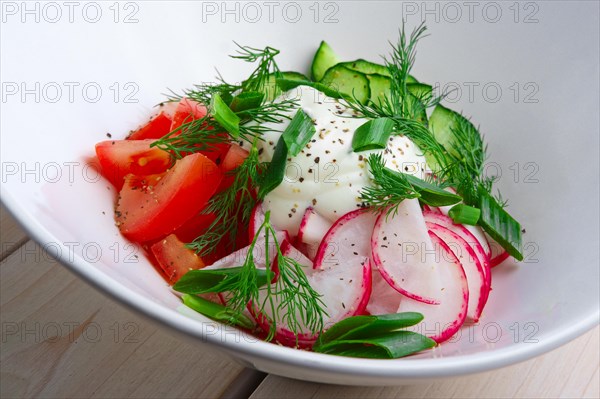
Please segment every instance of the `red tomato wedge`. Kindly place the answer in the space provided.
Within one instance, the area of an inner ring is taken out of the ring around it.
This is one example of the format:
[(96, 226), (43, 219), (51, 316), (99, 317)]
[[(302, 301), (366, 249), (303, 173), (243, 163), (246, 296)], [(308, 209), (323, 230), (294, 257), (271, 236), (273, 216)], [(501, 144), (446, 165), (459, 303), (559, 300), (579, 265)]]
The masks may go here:
[(220, 166), (223, 172), (227, 172), (235, 169), (241, 165), (248, 156), (249, 152), (238, 145), (235, 144), (230, 146), (227, 152), (224, 157), (222, 162)]
[(148, 175), (161, 173), (167, 170), (172, 163), (172, 159), (169, 153), (160, 149), (149, 146), (155, 140), (114, 140), (112, 141), (104, 141), (96, 144), (96, 153), (101, 166), (102, 175), (106, 178), (119, 190), (123, 185), (124, 177), (129, 174), (142, 175)]
[(132, 132), (127, 138), (127, 140), (158, 139), (169, 133), (172, 122), (172, 117), (165, 112), (166, 111), (161, 111), (158, 115), (154, 116), (148, 123), (141, 127), (137, 130)]
[(195, 215), (178, 228), (174, 233), (184, 242), (190, 242), (194, 240), (201, 235), (204, 234), (216, 218), (216, 214), (212, 213), (205, 214), (201, 212)]
[(207, 108), (203, 105), (193, 100), (187, 98), (183, 98), (178, 104), (174, 114), (170, 128), (171, 131), (179, 128), (182, 124), (190, 122), (194, 120), (200, 119), (207, 115)]
[(247, 158), (249, 153), (238, 145), (234, 144), (229, 146), (229, 148), (224, 156), (222, 161), (219, 165), (224, 174), (224, 177), (218, 190), (218, 192), (222, 192), (231, 186), (235, 180), (235, 174), (230, 173), (244, 162), (243, 161)]
[[(193, 100), (184, 97), (178, 104), (174, 114), (172, 123), (170, 127), (170, 132), (180, 127), (185, 123), (188, 123), (205, 117), (207, 113), (207, 108), (203, 105)], [(204, 150), (200, 152), (219, 165), (230, 146), (227, 142), (213, 144), (209, 150)], [(227, 137), (227, 134), (223, 133), (219, 133), (220, 136)], [(176, 136), (182, 133), (181, 131), (174, 134)]]
[(202, 154), (197, 153), (185, 157), (177, 161), (173, 167), (163, 174), (144, 176), (127, 175), (116, 206), (116, 221), (123, 235), (133, 241), (142, 242), (158, 239), (171, 233), (206, 206), (207, 201), (213, 196), (222, 179), (222, 172), (214, 163)]
[(189, 271), (203, 268), (205, 265), (201, 258), (198, 256), (173, 234), (171, 234), (151, 246), (151, 251), (155, 258), (158, 264), (162, 269), (169, 283), (173, 284), (178, 281), (181, 277)]

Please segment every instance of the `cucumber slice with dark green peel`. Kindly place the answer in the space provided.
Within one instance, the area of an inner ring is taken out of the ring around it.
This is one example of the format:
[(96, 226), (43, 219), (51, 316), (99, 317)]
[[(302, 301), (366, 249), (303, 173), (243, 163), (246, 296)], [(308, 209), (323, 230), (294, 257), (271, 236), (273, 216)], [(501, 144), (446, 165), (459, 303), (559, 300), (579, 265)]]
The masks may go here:
[[(370, 93), (370, 102), (376, 105), (381, 105), (385, 97), (389, 96), (391, 83), (390, 78), (377, 74), (365, 75), (369, 81)], [(425, 107), (419, 102), (417, 102), (421, 95), (427, 90), (431, 91), (431, 86), (418, 83), (407, 84), (408, 92), (415, 98), (411, 99), (413, 102), (409, 103), (409, 107), (415, 106), (420, 108), (416, 113), (416, 117), (415, 119), (423, 124), (427, 125), (427, 116)]]
[(419, 108), (414, 112), (415, 114), (415, 120), (426, 126), (428, 126), (428, 120), (425, 106), (424, 106), (418, 98), (412, 94), (410, 95), (414, 98), (411, 99), (416, 101), (410, 103), (409, 107), (413, 106)]
[(343, 66), (354, 71), (360, 72), (367, 75), (374, 74), (390, 77), (390, 73), (387, 67), (383, 65), (374, 63), (363, 59), (358, 59), (354, 61), (343, 62), (339, 64)]
[(429, 127), (436, 140), (451, 154), (458, 157), (459, 155), (454, 148), (454, 135), (452, 130), (457, 128), (460, 123), (466, 123), (476, 129), (467, 119), (460, 114), (445, 107), (440, 104), (438, 104), (435, 108), (429, 120)]
[[(453, 156), (459, 158), (461, 157), (454, 145), (455, 135), (452, 131), (459, 129), (464, 132), (470, 132), (469, 137), (473, 140), (481, 140), (481, 137), (476, 127), (470, 121), (460, 114), (445, 107), (438, 103), (429, 119), (429, 128), (436, 140)], [(429, 166), (435, 171), (438, 166), (434, 159), (427, 159)]]
[(344, 98), (344, 95), (343, 95), (337, 91), (332, 89), (320, 82), (315, 82), (307, 80), (293, 80), (282, 78), (277, 79), (277, 85), (282, 91), (286, 91), (294, 89), (300, 86), (308, 86), (313, 88), (325, 94), (326, 96), (338, 99)]
[(353, 71), (341, 65), (335, 65), (327, 70), (320, 82), (331, 90), (340, 92), (341, 94), (356, 98), (361, 104), (366, 104), (370, 97), (369, 81), (365, 75), (359, 72)]
[[(339, 63), (347, 68), (355, 71), (360, 72), (366, 75), (379, 75), (390, 78), (391, 76), (388, 68), (384, 65), (374, 63), (363, 59), (359, 59), (354, 61)], [(409, 75), (407, 79), (407, 83), (418, 83), (418, 81), (413, 77)]]
[(428, 85), (429, 84), (417, 83), (407, 83), (407, 87), (408, 91), (416, 97), (421, 99), (432, 95), (432, 86)]
[(328, 69), (339, 63), (340, 61), (338, 57), (330, 46), (324, 41), (322, 41), (319, 47), (314, 56), (311, 68), (311, 72), (313, 80), (320, 81), (323, 77)]
[(381, 105), (384, 98), (389, 95), (390, 90), (391, 82), (390, 78), (386, 76), (378, 74), (370, 74), (366, 76), (369, 81), (370, 95), (370, 102), (376, 105)]

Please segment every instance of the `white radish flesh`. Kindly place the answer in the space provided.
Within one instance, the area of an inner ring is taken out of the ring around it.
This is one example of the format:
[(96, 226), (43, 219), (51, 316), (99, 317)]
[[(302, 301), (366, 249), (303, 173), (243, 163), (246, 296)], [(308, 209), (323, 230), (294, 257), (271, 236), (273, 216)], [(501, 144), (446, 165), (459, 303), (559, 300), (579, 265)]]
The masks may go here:
[(383, 278), (378, 270), (375, 267), (372, 273), (372, 290), (370, 298), (366, 308), (366, 311), (370, 314), (374, 315), (391, 314), (396, 312), (403, 297), (404, 296), (390, 286), (387, 281)]
[(454, 223), (450, 217), (444, 215), (431, 212), (424, 212), (424, 215), (426, 222), (434, 223), (442, 226), (454, 232), (467, 242), (476, 255), (483, 270), (486, 288), (483, 293), (482, 300), (484, 307), (487, 302), (491, 288), (491, 280), (492, 276), (491, 271), (490, 260), (479, 240), (471, 232), (465, 225)]
[(388, 215), (384, 212), (379, 216), (375, 224), (371, 241), (373, 261), (384, 279), (395, 289), (402, 294), (415, 300), (431, 304), (440, 303), (440, 279), (439, 266), (433, 257), (435, 250), (428, 232), (422, 212), (417, 199), (403, 200), (397, 208), (397, 213)]
[(440, 253), (440, 258), (443, 265), (439, 269), (442, 285), (440, 289), (441, 304), (428, 304), (409, 298), (403, 298), (396, 312), (418, 312), (423, 314), (424, 320), (413, 329), (431, 338), (439, 343), (448, 339), (454, 335), (463, 324), (466, 318), (469, 296), (467, 281), (462, 265), (443, 241), (434, 233), (430, 233), (432, 242)]
[[(348, 317), (364, 313), (371, 293), (372, 285), (371, 265), (369, 259), (370, 248), (369, 244), (370, 232), (372, 231), (376, 215), (362, 211), (355, 211), (345, 215), (333, 224), (321, 242), (314, 264), (297, 249), (286, 241), (282, 246), (282, 253), (306, 267), (304, 271), (311, 288), (319, 293), (327, 314), (324, 320), (324, 329)], [(316, 339), (317, 335), (312, 335), (307, 326), (301, 326), (297, 339), (284, 320), (278, 320), (276, 328), (276, 340), (285, 345), (307, 347)], [(263, 309), (263, 315), (253, 308), (256, 321), (267, 331), (274, 316), (270, 304)], [(258, 302), (263, 303), (266, 297), (266, 291), (262, 290)], [(274, 303), (276, 310), (279, 303), (275, 296)]]
[(299, 242), (307, 244), (319, 244), (330, 229), (333, 223), (318, 213), (311, 207), (306, 209), (306, 210), (300, 224), (297, 238)]
[(428, 230), (434, 233), (446, 244), (461, 263), (467, 279), (469, 294), (469, 299), (467, 313), (467, 319), (473, 322), (477, 322), (482, 312), (488, 295), (489, 289), (482, 266), (475, 252), (469, 244), (459, 235), (447, 228), (438, 224), (427, 222)]

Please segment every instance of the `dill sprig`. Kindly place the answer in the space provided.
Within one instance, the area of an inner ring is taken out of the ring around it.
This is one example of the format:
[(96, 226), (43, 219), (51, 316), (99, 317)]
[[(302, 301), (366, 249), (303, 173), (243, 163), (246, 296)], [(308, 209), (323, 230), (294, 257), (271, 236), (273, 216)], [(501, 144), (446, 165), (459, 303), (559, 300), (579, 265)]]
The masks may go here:
[(371, 154), (367, 160), (368, 167), (371, 172), (374, 185), (364, 187), (361, 193), (361, 201), (369, 205), (375, 211), (383, 211), (387, 210), (388, 215), (396, 213), (398, 207), (403, 200), (407, 199), (418, 198), (419, 195), (403, 173), (392, 176), (385, 172), (385, 162), (381, 154)]
[(248, 156), (241, 165), (228, 173), (235, 178), (229, 188), (213, 196), (209, 201), (204, 213), (213, 213), (217, 216), (205, 233), (188, 245), (202, 257), (215, 251), (218, 245), (226, 244), (223, 239), (229, 235), (228, 242), (231, 246), (230, 250), (235, 250), (234, 246), (239, 232), (239, 225), (247, 226), (253, 209), (256, 204), (255, 194), (261, 173), (265, 165), (259, 161), (257, 146), (253, 145)]
[(210, 113), (201, 119), (186, 121), (182, 125), (154, 143), (152, 145), (171, 152), (177, 157), (181, 157), (183, 154), (213, 149), (216, 144), (242, 140), (248, 142), (253, 142), (257, 139), (261, 140), (267, 128), (261, 125), (268, 123), (279, 123), (289, 118), (286, 113), (298, 106), (295, 99), (287, 99), (276, 102), (270, 100), (268, 93), (275, 88), (269, 87), (270, 77), (280, 75), (280, 70), (275, 60), (280, 51), (270, 47), (259, 49), (234, 43), (238, 46), (237, 55), (231, 55), (232, 58), (239, 59), (251, 63), (257, 63), (256, 67), (242, 84), (228, 84), (218, 72), (217, 83), (207, 83), (195, 85), (193, 89), (185, 90), (183, 95), (171, 94), (168, 100), (175, 101), (186, 97), (203, 104), (208, 105), (216, 94), (230, 101), (234, 96), (244, 92), (256, 92), (264, 94), (264, 100), (260, 105), (235, 113), (240, 118), (239, 137), (232, 137), (214, 118)]
[[(229, 300), (229, 305), (233, 310), (243, 311), (249, 303), (262, 316), (267, 318), (269, 326), (267, 341), (272, 340), (275, 335), (278, 323), (283, 322), (297, 338), (301, 332), (303, 325), (307, 327), (311, 334), (318, 334), (324, 329), (325, 306), (321, 299), (321, 295), (312, 288), (301, 265), (294, 259), (283, 255), (275, 231), (270, 222), (270, 212), (266, 211), (265, 219), (259, 228), (248, 250), (248, 254), (240, 272), (240, 276), (235, 286), (230, 287), (231, 296)], [(259, 286), (254, 256), (254, 250), (260, 237), (264, 237), (265, 245), (264, 252), (267, 274), (267, 284), (263, 287)], [(278, 274), (274, 280), (275, 273), (269, 252), (271, 238), (273, 241)], [(260, 297), (261, 290), (266, 293), (262, 301)], [(269, 317), (266, 313), (270, 313), (274, 317)]]
[(281, 78), (282, 74), (275, 60), (280, 51), (268, 46), (263, 49), (254, 48), (246, 46), (242, 46), (234, 42), (238, 47), (237, 54), (230, 57), (243, 60), (250, 63), (258, 63), (256, 68), (242, 84), (243, 91), (255, 91), (264, 93), (266, 98), (274, 98), (276, 86), (270, 77)]
[(455, 123), (450, 129), (452, 140), (444, 147), (446, 154), (444, 162), (437, 165), (441, 165), (440, 170), (434, 172), (438, 177), (456, 189), (459, 194), (464, 198), (467, 204), (474, 205), (478, 202), (478, 187), (480, 184), (485, 188), (487, 192), (491, 192), (493, 183), (493, 178), (485, 177), (483, 171), (485, 161), (487, 157), (487, 148), (480, 133), (468, 119), (461, 115), (457, 115), (454, 119)]
[(408, 83), (410, 78), (410, 73), (414, 65), (416, 54), (416, 48), (418, 41), (425, 37), (426, 27), (423, 22), (407, 37), (404, 27), (400, 30), (399, 38), (396, 45), (390, 42), (392, 49), (390, 56), (383, 59), (390, 76), (390, 92), (379, 101), (362, 104), (358, 99), (345, 97), (342, 101), (346, 102), (347, 106), (354, 110), (358, 117), (373, 119), (386, 117), (398, 120), (416, 121), (425, 109), (433, 107), (443, 99), (445, 95), (435, 96), (432, 91), (425, 91), (414, 94), (409, 91)]
[(190, 153), (214, 149), (219, 143), (252, 143), (249, 156), (239, 167), (229, 173), (235, 177), (233, 184), (222, 192), (217, 194), (210, 200), (205, 212), (215, 214), (216, 218), (205, 234), (195, 239), (189, 246), (202, 256), (212, 253), (218, 245), (222, 245), (226, 236), (232, 238), (228, 241), (233, 244), (238, 233), (240, 224), (247, 225), (253, 208), (256, 202), (253, 194), (258, 186), (259, 176), (265, 165), (258, 160), (257, 143), (263, 139), (264, 134), (273, 129), (264, 124), (278, 124), (289, 118), (289, 112), (298, 106), (296, 99), (285, 99), (275, 102), (267, 95), (272, 88), (268, 87), (270, 77), (281, 73), (274, 57), (279, 54), (279, 50), (268, 47), (261, 49), (238, 45), (237, 54), (230, 57), (257, 65), (244, 82), (240, 84), (228, 84), (219, 73), (216, 83), (195, 85), (193, 89), (186, 90), (183, 96), (172, 95), (171, 99), (180, 99), (186, 97), (206, 105), (210, 104), (214, 96), (219, 95), (228, 105), (235, 96), (247, 93), (262, 94), (264, 99), (254, 106), (233, 113), (239, 118), (239, 134), (234, 137), (220, 125), (210, 111), (203, 118), (187, 121), (152, 145), (168, 151), (178, 158)]

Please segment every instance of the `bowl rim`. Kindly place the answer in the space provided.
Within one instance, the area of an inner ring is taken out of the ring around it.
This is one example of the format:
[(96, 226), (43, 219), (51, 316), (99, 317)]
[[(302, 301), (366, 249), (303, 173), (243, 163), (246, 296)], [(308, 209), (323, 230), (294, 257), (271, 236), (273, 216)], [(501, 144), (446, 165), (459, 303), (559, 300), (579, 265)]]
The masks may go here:
[[(422, 379), (459, 376), (487, 371), (524, 361), (552, 350), (571, 341), (594, 327), (600, 323), (600, 306), (586, 317), (556, 333), (541, 336), (535, 345), (512, 345), (495, 350), (442, 358), (410, 359), (368, 359), (341, 357), (299, 350), (272, 344), (257, 339), (252, 342), (231, 338), (231, 334), (223, 330), (224, 325), (213, 321), (201, 322), (216, 324), (218, 334), (205, 334), (196, 320), (160, 305), (107, 276), (76, 254), (69, 260), (64, 254), (68, 253), (68, 248), (61, 244), (64, 250), (56, 260), (101, 292), (109, 295), (136, 312), (189, 337), (217, 346), (235, 357), (237, 353), (252, 357), (302, 368), (308, 365), (315, 373), (319, 371), (341, 375), (371, 378), (396, 379), (401, 378)], [(3, 183), (0, 202), (28, 234), (29, 238), (41, 245), (50, 242), (60, 242), (16, 201)]]

